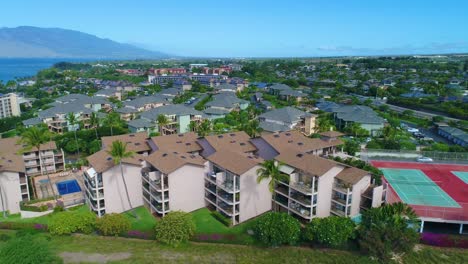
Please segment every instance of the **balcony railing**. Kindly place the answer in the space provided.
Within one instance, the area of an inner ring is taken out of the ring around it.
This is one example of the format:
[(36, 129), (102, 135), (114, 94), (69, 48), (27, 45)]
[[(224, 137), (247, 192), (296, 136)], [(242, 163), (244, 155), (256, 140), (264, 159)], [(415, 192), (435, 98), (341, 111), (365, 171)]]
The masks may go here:
[(349, 204), (350, 203), (347, 203), (346, 199), (344, 199), (341, 197), (337, 195), (333, 195), (332, 198), (335, 201), (345, 206)]
[(332, 213), (339, 216), (346, 216), (344, 211), (343, 211), (340, 209), (333, 207), (332, 206), (331, 211)]
[(348, 184), (341, 183), (335, 182), (333, 185), (333, 189), (342, 193), (348, 194), (346, 193), (351, 193), (351, 188), (353, 187)]
[(310, 207), (312, 206), (312, 196), (307, 196), (296, 192), (291, 194), (290, 198), (305, 206)]
[(300, 192), (307, 194), (312, 194), (313, 192), (311, 184), (305, 183), (290, 183), (290, 187)]
[(290, 210), (295, 213), (304, 218), (309, 219), (311, 218), (311, 213), (310, 208), (307, 208), (303, 206), (298, 203), (292, 202), (290, 202), (289, 207)]

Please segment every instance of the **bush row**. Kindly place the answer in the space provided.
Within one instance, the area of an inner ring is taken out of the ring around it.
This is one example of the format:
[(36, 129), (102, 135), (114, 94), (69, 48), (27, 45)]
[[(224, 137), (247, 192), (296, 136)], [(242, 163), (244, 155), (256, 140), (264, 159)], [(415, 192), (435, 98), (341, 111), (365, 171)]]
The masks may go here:
[(228, 227), (232, 225), (232, 220), (226, 217), (219, 212), (217, 211), (212, 211), (211, 214), (213, 217)]

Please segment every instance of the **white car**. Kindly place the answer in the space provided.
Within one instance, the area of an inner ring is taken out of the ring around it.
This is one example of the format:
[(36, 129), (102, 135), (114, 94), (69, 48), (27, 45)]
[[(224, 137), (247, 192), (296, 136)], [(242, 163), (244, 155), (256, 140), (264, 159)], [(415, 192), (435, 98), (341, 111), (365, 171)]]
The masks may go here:
[(428, 157), (418, 157), (417, 160), (419, 162), (425, 162), (423, 163), (433, 162), (433, 159)]

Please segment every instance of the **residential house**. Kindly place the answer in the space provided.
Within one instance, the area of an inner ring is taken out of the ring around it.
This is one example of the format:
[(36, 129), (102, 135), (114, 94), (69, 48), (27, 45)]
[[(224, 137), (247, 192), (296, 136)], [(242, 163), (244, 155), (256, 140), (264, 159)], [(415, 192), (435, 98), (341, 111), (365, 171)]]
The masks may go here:
[(345, 105), (338, 108), (334, 108), (333, 111), (336, 124), (338, 128), (342, 129), (349, 125), (349, 124), (356, 123), (360, 124), (362, 128), (366, 130), (373, 136), (378, 135), (383, 128), (385, 123), (385, 120), (379, 116), (370, 107), (358, 105)]
[(463, 147), (468, 147), (468, 133), (467, 133), (460, 129), (448, 126), (439, 126), (438, 129), (438, 134), (446, 138), (455, 144), (459, 145)]
[(244, 110), (249, 106), (249, 102), (245, 100), (238, 98), (234, 93), (224, 92), (225, 93), (221, 93), (213, 95), (212, 100), (206, 103), (205, 106), (206, 109), (212, 108), (214, 109), (218, 109), (230, 112), (233, 111), (237, 111)]
[(291, 130), (296, 129), (300, 131), (306, 135), (310, 135), (315, 132), (316, 115), (310, 114), (293, 107), (286, 107), (278, 109), (272, 110), (262, 114), (259, 116), (260, 126), (264, 131), (272, 133), (276, 132), (287, 131)]

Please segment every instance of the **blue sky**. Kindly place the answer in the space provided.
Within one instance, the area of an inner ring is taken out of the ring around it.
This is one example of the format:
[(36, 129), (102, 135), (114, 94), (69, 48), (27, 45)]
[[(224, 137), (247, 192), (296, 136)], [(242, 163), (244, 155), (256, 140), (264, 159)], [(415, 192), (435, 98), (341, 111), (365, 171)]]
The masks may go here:
[(442, 1), (430, 0), (341, 0), (291, 0), (287, 1), (273, 0), (245, 0), (222, 1), (200, 0), (190, 1), (152, 0), (128, 1), (124, 0), (34, 1), (2, 1), (1, 8), (0, 27), (14, 27), (22, 25), (45, 27), (58, 27), (77, 30), (122, 42), (136, 44), (140, 46), (172, 54), (188, 56), (232, 57), (334, 56), (339, 55), (357, 55), (468, 52), (468, 0), (446, 0)]

